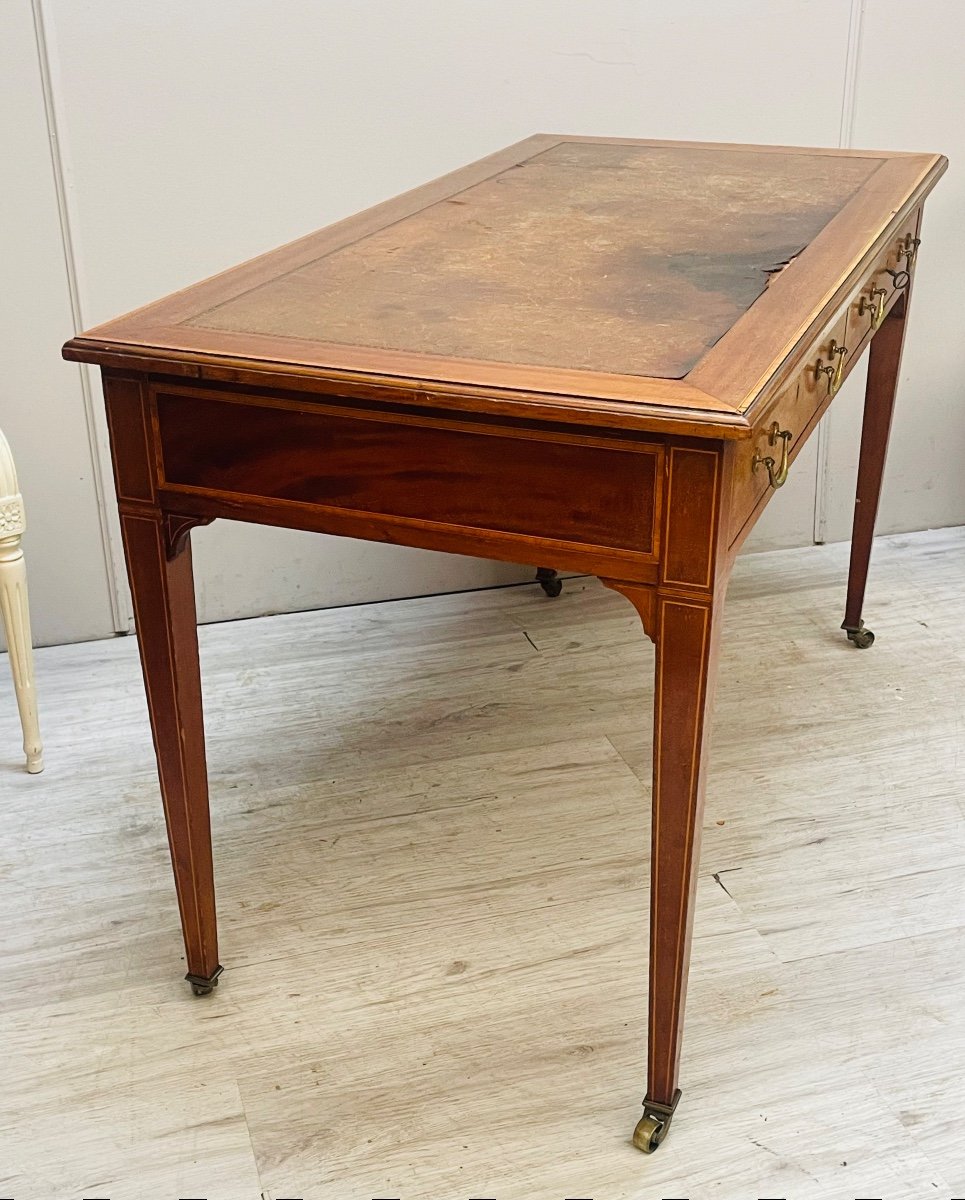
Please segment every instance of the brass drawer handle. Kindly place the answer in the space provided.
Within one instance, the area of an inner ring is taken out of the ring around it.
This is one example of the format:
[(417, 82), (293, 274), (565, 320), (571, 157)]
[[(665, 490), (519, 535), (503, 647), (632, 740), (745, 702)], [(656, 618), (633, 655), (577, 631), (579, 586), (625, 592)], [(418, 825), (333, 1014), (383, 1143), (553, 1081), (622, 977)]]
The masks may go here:
[(889, 268), (886, 273), (892, 277), (893, 286), (896, 291), (904, 289), (908, 287), (910, 283), (910, 275), (909, 271), (904, 269), (894, 270)]
[(767, 469), (770, 486), (775, 489), (780, 488), (787, 480), (789, 469), (789, 444), (793, 434), (788, 430), (781, 430), (778, 422), (774, 420), (768, 432), (768, 441), (771, 446), (776, 446), (778, 439), (782, 439), (781, 460), (775, 471), (775, 460), (772, 456), (763, 457), (757, 452), (752, 461), (752, 471), (756, 471), (759, 465), (763, 465)]
[(917, 255), (918, 249), (922, 240), (908, 233), (900, 244), (899, 258), (903, 256), (906, 260), (906, 271), (910, 271)]
[(884, 316), (885, 304), (885, 299), (888, 290), (884, 288), (872, 287), (870, 297), (862, 296), (858, 311), (859, 315), (870, 314), (871, 326), (872, 330), (878, 329)]
[(818, 359), (815, 368), (816, 379), (823, 374), (827, 376), (827, 391), (829, 396), (835, 395), (841, 384), (843, 377), (844, 360), (848, 353), (848, 348), (832, 340), (829, 349), (829, 354), (832, 360), (838, 360), (825, 364), (822, 358)]

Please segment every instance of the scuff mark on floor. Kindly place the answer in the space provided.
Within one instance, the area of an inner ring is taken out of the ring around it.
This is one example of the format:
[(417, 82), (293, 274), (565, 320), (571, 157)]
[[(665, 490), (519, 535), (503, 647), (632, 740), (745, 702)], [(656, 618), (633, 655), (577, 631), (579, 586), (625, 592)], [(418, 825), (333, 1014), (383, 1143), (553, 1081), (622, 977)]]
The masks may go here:
[(721, 888), (729, 898), (733, 899), (732, 895), (721, 880), (721, 875), (725, 873), (731, 873), (743, 869), (739, 867), (737, 868), (732, 868), (713, 873), (713, 879)]

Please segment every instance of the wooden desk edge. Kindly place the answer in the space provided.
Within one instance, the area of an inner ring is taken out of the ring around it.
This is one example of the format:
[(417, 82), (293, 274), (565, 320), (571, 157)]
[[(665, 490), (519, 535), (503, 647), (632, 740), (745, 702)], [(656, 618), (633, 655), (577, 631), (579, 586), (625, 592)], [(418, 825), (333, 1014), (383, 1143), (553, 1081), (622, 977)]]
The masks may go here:
[[(748, 437), (761, 408), (804, 350), (810, 333), (841, 300), (860, 266), (843, 279), (807, 319), (808, 323), (749, 384), (718, 369), (722, 354), (732, 359), (739, 321), (682, 380), (559, 369), (546, 370), (514, 364), (453, 362), (451, 379), (446, 361), (411, 353), (388, 355), (358, 347), (348, 359), (334, 355), (333, 348), (299, 343), (255, 345), (248, 354), (227, 335), (207, 333), (221, 344), (192, 344), (193, 332), (175, 324), (155, 325), (131, 318), (166, 313), (168, 322), (183, 318), (180, 298), (226, 279), (258, 274), (260, 264), (279, 255), (274, 251), (74, 337), (62, 351), (68, 360), (100, 364), (104, 368), (257, 386), (270, 386), (364, 401), (370, 399), (451, 411), (482, 412), (510, 421), (517, 419), (551, 420), (565, 424), (730, 440)], [(281, 248), (281, 254), (298, 262), (303, 253), (339, 237), (339, 230), (377, 223), (387, 214), (397, 215), (449, 192), (565, 142), (720, 148), (721, 144), (584, 137), (577, 135), (538, 134)], [(879, 157), (922, 166), (916, 184), (904, 203), (907, 208), (923, 198), (948, 164), (942, 155), (848, 150), (851, 155)], [(731, 147), (766, 153), (815, 153), (805, 147), (745, 146), (735, 143)], [(868, 258), (897, 218), (897, 211), (868, 251)]]
[(105, 342), (80, 335), (67, 341), (61, 351), (65, 360), (96, 365), (113, 375), (168, 377), (249, 387), (269, 387), (360, 404), (376, 402), (465, 414), (481, 413), (511, 421), (538, 420), (575, 426), (723, 439), (742, 439), (751, 435), (751, 425), (746, 416), (729, 408), (702, 390), (680, 381), (679, 393), (693, 403), (671, 405), (635, 400), (608, 399), (577, 393), (556, 393), (445, 383), (432, 380), (371, 375), (261, 360), (211, 356)]

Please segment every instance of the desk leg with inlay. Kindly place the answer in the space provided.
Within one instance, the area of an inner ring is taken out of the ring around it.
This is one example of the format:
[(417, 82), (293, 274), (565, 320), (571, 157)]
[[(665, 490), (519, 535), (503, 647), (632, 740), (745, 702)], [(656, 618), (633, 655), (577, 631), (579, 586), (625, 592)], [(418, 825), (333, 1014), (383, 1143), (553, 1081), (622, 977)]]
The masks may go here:
[(633, 1134), (634, 1145), (648, 1153), (656, 1149), (666, 1136), (680, 1095), (678, 1081), (704, 805), (705, 765), (714, 692), (723, 592), (704, 600), (664, 592), (638, 585), (605, 581), (633, 602), (656, 649), (651, 847), (650, 944), (648, 1054), (648, 1084), (643, 1114)]
[(156, 436), (145, 381), (122, 373), (104, 372), (104, 388), (121, 527), (133, 603), (137, 639), (149, 711), (188, 968), (186, 978), (197, 995), (211, 993), (222, 970), (219, 964), (194, 586), (189, 536), (191, 527), (207, 520), (165, 513), (159, 496)]
[(222, 971), (218, 958), (216, 912), (192, 562), (188, 535), (182, 522), (144, 512), (126, 510), (122, 505), (121, 523), (135, 614), (135, 623), (155, 747), (188, 968), (186, 978), (197, 996), (211, 993)]
[(845, 616), (842, 627), (857, 648), (867, 648), (874, 642), (874, 634), (863, 626), (862, 611), (889, 437), (899, 377), (908, 306), (907, 291), (886, 316), (871, 341), (862, 430)]

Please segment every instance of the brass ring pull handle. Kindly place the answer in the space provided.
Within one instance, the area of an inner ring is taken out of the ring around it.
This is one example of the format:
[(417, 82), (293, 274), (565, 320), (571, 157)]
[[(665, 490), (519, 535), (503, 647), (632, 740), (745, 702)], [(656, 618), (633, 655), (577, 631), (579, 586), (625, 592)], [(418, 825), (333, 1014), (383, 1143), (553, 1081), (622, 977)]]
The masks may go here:
[(884, 316), (885, 304), (885, 299), (888, 289), (875, 287), (871, 289), (870, 297), (862, 296), (858, 309), (859, 315), (870, 314), (872, 331), (878, 329)]
[(887, 269), (887, 273), (891, 276), (895, 290), (901, 290), (907, 288), (910, 283), (910, 274), (908, 270), (897, 270)]
[(778, 422), (774, 420), (768, 432), (769, 445), (774, 446), (780, 438), (782, 443), (780, 464), (776, 466), (774, 458), (770, 456), (763, 457), (759, 453), (755, 455), (752, 461), (752, 471), (756, 471), (758, 466), (762, 465), (767, 469), (770, 486), (775, 489), (780, 488), (787, 480), (789, 469), (789, 463), (788, 458), (790, 441), (793, 435), (790, 430), (781, 430)]
[(844, 361), (849, 349), (845, 346), (839, 346), (833, 339), (830, 344), (829, 351), (832, 360), (836, 358), (836, 362), (824, 363), (823, 359), (818, 359), (815, 368), (816, 379), (823, 374), (827, 376), (827, 394), (831, 396), (835, 395), (841, 384), (843, 376)]

